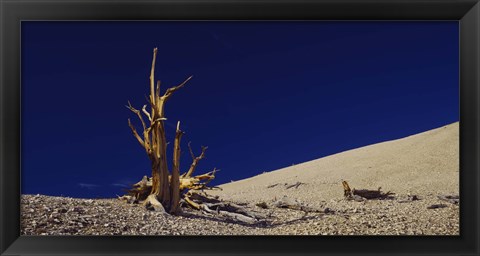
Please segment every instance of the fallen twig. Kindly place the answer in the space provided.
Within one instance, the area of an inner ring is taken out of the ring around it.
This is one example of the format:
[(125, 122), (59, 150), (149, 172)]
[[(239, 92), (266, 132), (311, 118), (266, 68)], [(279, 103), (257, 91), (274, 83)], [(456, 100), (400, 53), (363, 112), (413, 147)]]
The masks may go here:
[(272, 188), (280, 184), (278, 183), (273, 184), (266, 187), (268, 188)]
[(441, 200), (446, 201), (453, 204), (459, 204), (459, 200), (460, 200), (459, 196), (455, 195), (438, 195), (437, 197)]
[(306, 183), (299, 182), (295, 182), (297, 183), (286, 186), (286, 189), (289, 189), (293, 187), (297, 188), (301, 185)]
[(432, 205), (427, 207), (427, 209), (431, 209), (444, 208), (448, 206), (444, 204), (443, 204), (434, 204)]
[(304, 204), (296, 200), (291, 199), (286, 196), (285, 196), (281, 199), (277, 200), (272, 204), (276, 207), (281, 208), (286, 208), (294, 210), (298, 210), (306, 212), (324, 212), (317, 209), (315, 209)]

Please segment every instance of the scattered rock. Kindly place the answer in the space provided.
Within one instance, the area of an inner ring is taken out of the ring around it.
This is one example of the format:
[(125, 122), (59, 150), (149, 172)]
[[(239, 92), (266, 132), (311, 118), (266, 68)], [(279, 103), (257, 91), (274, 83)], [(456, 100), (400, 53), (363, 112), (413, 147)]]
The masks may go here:
[(335, 211), (327, 207), (327, 208), (324, 209), (324, 213), (327, 214), (333, 214)]
[(318, 234), (337, 235), (459, 235), (459, 206), (433, 212), (426, 208), (439, 203), (436, 195), (422, 195), (421, 200), (416, 200), (415, 204), (401, 204), (391, 200), (370, 200), (365, 203), (352, 205), (352, 201), (344, 201), (341, 196), (335, 199), (315, 202), (310, 206), (292, 197), (281, 198), (276, 204), (268, 202), (268, 208), (262, 208), (264, 201), (257, 201), (260, 206), (251, 201), (245, 201), (244, 208), (256, 214), (265, 216), (265, 221), (259, 221), (248, 224), (228, 220), (217, 214), (210, 215), (188, 208), (182, 208), (183, 212), (177, 216), (155, 211), (149, 211), (139, 204), (127, 204), (117, 199), (95, 199), (90, 203), (83, 203), (84, 199), (22, 195), (21, 200), (21, 235), (142, 235), (226, 235), (314, 235)]
[(75, 212), (79, 213), (83, 213), (86, 211), (81, 207), (73, 207), (72, 211)]
[(412, 195), (409, 194), (408, 193), (407, 198), (397, 201), (400, 203), (406, 203), (414, 201), (420, 200), (420, 197), (416, 195)]

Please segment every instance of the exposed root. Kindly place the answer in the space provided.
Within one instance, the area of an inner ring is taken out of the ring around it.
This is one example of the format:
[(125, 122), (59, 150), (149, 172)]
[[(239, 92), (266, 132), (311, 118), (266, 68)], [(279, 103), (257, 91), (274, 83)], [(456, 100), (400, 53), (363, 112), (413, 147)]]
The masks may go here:
[(261, 220), (263, 220), (267, 217), (259, 213), (247, 210), (246, 208), (236, 204), (228, 202), (223, 202), (217, 199), (191, 191), (187, 192), (184, 198), (186, 203), (190, 206), (195, 209), (200, 210), (205, 213), (217, 216), (223, 217), (231, 221), (244, 223), (249, 224), (254, 224)]
[[(181, 194), (186, 190), (199, 190), (222, 189), (218, 187), (208, 187), (207, 184), (215, 178), (215, 173), (220, 170), (214, 169), (213, 171), (203, 174), (197, 176), (189, 177), (180, 177), (180, 182), (179, 189)], [(142, 180), (132, 185), (131, 189), (126, 190), (127, 195), (118, 198), (124, 200), (133, 197), (135, 202), (143, 201), (150, 195), (152, 188), (152, 178), (145, 176), (142, 179)], [(169, 180), (172, 178), (169, 176)]]
[(118, 199), (121, 200), (125, 201), (130, 204), (136, 203), (137, 202), (135, 197), (127, 195), (123, 195), (125, 196), (118, 196)]
[[(180, 192), (182, 196), (180, 205), (184, 206), (186, 205), (194, 209), (199, 210), (206, 214), (218, 216), (234, 222), (239, 222), (247, 224), (254, 224), (262, 220), (266, 219), (266, 216), (256, 212), (251, 211), (240, 205), (229, 202), (224, 202), (219, 200), (218, 197), (212, 197), (205, 194), (203, 195), (198, 192), (207, 189), (221, 189), (216, 187), (208, 187), (205, 185), (215, 177), (216, 168), (214, 170), (208, 173), (192, 177), (182, 176), (180, 178)], [(158, 201), (155, 195), (150, 194), (152, 186), (152, 179), (144, 176), (142, 180), (134, 184), (132, 189), (126, 190), (128, 194), (118, 198), (131, 203), (136, 202), (141, 202), (147, 209), (165, 212), (165, 210), (161, 203)], [(188, 190), (187, 193), (183, 191)]]
[(148, 196), (144, 202), (143, 200), (143, 204), (147, 209), (161, 212), (165, 212), (165, 209), (161, 203), (157, 200), (156, 195), (152, 194)]

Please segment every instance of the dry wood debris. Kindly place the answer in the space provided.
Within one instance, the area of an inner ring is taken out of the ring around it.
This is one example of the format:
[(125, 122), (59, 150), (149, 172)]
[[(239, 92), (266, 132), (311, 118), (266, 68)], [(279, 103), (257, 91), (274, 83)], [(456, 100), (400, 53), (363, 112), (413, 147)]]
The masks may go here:
[(184, 198), (187, 204), (195, 209), (203, 211), (204, 213), (218, 216), (223, 217), (228, 220), (250, 224), (254, 224), (258, 222), (266, 219), (266, 216), (260, 213), (249, 210), (246, 208), (237, 204), (230, 202), (225, 202), (221, 201), (217, 198), (214, 198), (205, 194), (203, 195), (197, 192), (190, 190)]
[(274, 201), (273, 205), (276, 207), (281, 208), (285, 208), (307, 212), (325, 212), (311, 207), (297, 200), (289, 198), (285, 196), (280, 199)]
[(301, 182), (297, 182), (293, 184), (291, 184), (286, 186), (286, 189), (295, 188), (295, 189), (299, 187), (301, 185), (306, 184)]
[(436, 197), (441, 200), (446, 201), (453, 204), (459, 204), (460, 200), (459, 196), (457, 195), (440, 195)]
[(427, 207), (427, 209), (434, 209), (441, 208), (445, 208), (448, 206), (444, 204), (434, 204), (432, 205)]
[(347, 181), (342, 181), (342, 183), (344, 190), (344, 197), (348, 200), (362, 201), (374, 199), (388, 199), (392, 198), (393, 193), (389, 191), (385, 193), (381, 191), (381, 187), (380, 186), (377, 190), (359, 189), (351, 189)]
[[(302, 182), (297, 182), (292, 184), (285, 183), (283, 184), (285, 187), (285, 189), (295, 188), (296, 189), (301, 185), (307, 184)], [(267, 188), (272, 188), (277, 186), (281, 184), (280, 183), (276, 183), (274, 184), (268, 185)]]

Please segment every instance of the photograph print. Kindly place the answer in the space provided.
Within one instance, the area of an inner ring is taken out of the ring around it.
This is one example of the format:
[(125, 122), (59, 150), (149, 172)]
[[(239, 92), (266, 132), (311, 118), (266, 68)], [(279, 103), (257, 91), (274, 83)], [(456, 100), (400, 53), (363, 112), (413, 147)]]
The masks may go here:
[(113, 235), (156, 236), (186, 235), (203, 236), (267, 235), (354, 236), (459, 236), (459, 21), (45, 21), (21, 21), (21, 236), (109, 236)]

